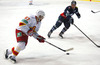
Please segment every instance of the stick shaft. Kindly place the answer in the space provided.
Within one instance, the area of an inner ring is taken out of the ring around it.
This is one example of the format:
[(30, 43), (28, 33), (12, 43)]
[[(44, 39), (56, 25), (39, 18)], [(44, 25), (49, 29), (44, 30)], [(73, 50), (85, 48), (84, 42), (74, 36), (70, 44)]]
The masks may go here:
[(74, 24), (73, 24), (76, 28), (84, 34), (92, 43), (98, 47), (98, 45), (92, 40), (81, 30)]
[(96, 13), (100, 12), (100, 11), (93, 12), (95, 11), (91, 10), (92, 13)]
[(53, 44), (47, 41), (44, 41), (49, 44), (62, 51), (64, 52), (66, 51)]
[(98, 12), (94, 12), (96, 13), (100, 12), (100, 11), (96, 11)]

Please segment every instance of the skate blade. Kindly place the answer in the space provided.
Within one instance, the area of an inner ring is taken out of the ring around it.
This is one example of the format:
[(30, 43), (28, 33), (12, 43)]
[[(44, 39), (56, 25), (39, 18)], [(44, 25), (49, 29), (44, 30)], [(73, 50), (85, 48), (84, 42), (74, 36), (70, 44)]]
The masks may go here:
[(7, 51), (8, 50), (4, 51), (4, 58), (7, 59), (9, 58), (6, 56), (7, 52), (6, 54)]
[(9, 60), (10, 62), (14, 64), (17, 62), (10, 59)]

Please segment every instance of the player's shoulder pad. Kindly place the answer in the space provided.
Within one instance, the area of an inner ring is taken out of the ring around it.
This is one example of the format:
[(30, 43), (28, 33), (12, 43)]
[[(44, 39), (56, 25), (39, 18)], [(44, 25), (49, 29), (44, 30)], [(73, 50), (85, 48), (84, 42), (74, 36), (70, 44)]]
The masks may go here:
[(75, 10), (78, 10), (78, 7), (75, 7)]
[(77, 5), (75, 8), (78, 9)]
[(72, 7), (70, 6), (66, 7), (69, 9)]
[(28, 16), (31, 18), (35, 18), (35, 15), (30, 14), (32, 15)]

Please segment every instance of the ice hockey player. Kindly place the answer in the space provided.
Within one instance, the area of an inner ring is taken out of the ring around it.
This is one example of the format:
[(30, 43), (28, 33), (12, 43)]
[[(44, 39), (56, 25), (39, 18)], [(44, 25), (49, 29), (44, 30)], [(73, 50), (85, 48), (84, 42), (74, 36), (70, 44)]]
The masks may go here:
[(37, 33), (40, 27), (42, 19), (43, 19), (45, 15), (44, 11), (40, 10), (38, 10), (36, 14), (37, 15), (33, 15), (27, 16), (23, 19), (21, 21), (19, 24), (19, 25), (16, 30), (16, 38), (18, 45), (17, 46), (10, 49), (6, 49), (5, 56), (6, 59), (10, 59), (13, 63), (16, 63), (16, 57), (22, 49), (23, 50), (24, 50), (27, 44), (28, 40), (28, 36), (34, 37), (36, 39), (40, 42), (43, 43), (45, 42), (45, 38)]
[(29, 5), (33, 5), (33, 2), (32, 4), (33, 0), (29, 0)]
[(79, 19), (81, 16), (79, 12), (78, 11), (78, 7), (76, 7), (76, 3), (77, 5), (76, 1), (72, 1), (71, 4), (71, 6), (66, 7), (66, 8), (62, 14), (61, 13), (56, 23), (48, 33), (47, 37), (48, 35), (49, 39), (50, 37), (54, 30), (55, 30), (59, 27), (60, 27), (62, 23), (64, 23), (64, 27), (65, 26), (59, 34), (59, 35), (62, 39), (64, 37), (62, 36), (66, 30), (68, 30), (70, 26), (70, 22), (72, 25), (74, 22), (74, 18), (73, 20), (72, 15), (74, 15), (74, 12), (76, 14)]

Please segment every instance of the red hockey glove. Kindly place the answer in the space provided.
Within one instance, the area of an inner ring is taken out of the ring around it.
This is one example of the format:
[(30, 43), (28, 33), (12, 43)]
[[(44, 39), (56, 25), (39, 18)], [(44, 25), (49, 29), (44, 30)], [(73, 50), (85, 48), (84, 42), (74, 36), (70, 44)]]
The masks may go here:
[(40, 43), (44, 43), (45, 42), (45, 38), (44, 37), (39, 35), (37, 38), (37, 39)]
[(27, 32), (28, 34), (28, 36), (33, 36), (33, 30), (31, 29)]

